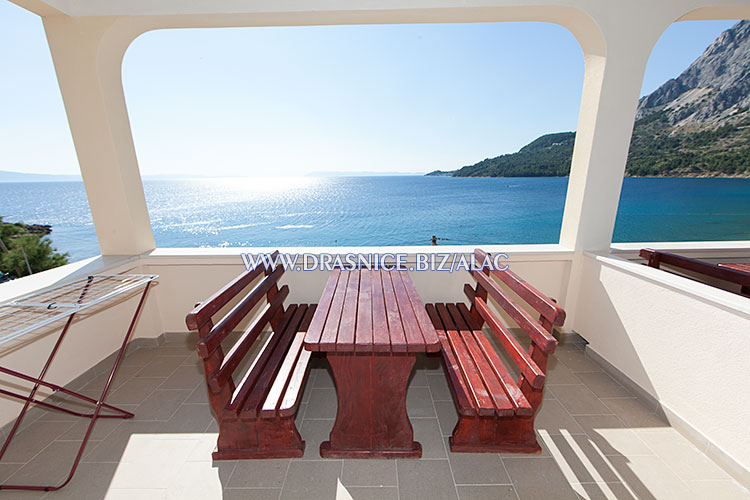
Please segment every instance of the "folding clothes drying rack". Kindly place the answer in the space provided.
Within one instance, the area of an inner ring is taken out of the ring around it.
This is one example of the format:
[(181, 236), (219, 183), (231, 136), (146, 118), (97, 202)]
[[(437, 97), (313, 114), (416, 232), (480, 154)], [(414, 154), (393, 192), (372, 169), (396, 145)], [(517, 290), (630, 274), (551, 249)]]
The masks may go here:
[[(67, 478), (58, 486), (1, 484), (0, 489), (34, 490), (53, 491), (64, 487), (72, 478), (81, 459), (97, 418), (132, 418), (135, 414), (104, 403), (114, 375), (121, 360), (152, 282), (157, 279), (157, 275), (121, 274), (117, 275), (97, 274), (31, 294), (0, 306), (0, 351), (27, 341), (24, 336), (62, 319), (67, 319), (39, 375), (33, 376), (0, 366), (0, 372), (34, 384), (27, 395), (0, 388), (0, 394), (21, 400), (25, 402), (0, 451), (0, 461), (4, 456), (24, 417), (33, 402), (42, 407), (89, 419), (91, 419)], [(140, 290), (140, 298), (99, 399), (94, 399), (44, 380), (50, 366), (76, 314), (99, 304), (105, 306), (117, 297)], [(34, 397), (41, 385), (57, 393), (80, 399), (93, 406), (93, 413), (81, 413)], [(100, 414), (102, 407), (115, 413)]]

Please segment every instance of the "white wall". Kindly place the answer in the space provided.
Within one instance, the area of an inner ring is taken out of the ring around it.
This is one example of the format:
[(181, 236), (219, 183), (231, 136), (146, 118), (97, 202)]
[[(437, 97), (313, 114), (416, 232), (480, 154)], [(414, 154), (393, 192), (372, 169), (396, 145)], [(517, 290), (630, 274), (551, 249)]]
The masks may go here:
[(618, 258), (586, 254), (581, 279), (581, 296), (572, 328), (590, 342), (589, 347), (626, 375), (660, 402), (676, 427), (692, 427), (687, 437), (695, 437), (695, 430), (707, 440), (706, 451), (725, 465), (727, 456), (741, 465), (740, 476), (750, 480), (750, 429), (747, 425), (750, 420), (750, 385), (746, 384), (748, 360), (750, 355), (750, 300), (712, 287)]

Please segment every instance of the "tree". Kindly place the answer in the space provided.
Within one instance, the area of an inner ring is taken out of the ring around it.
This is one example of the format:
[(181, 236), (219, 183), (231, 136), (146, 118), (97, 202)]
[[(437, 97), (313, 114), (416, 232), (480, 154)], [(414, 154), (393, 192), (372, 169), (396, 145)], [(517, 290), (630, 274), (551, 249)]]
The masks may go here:
[(0, 272), (16, 278), (29, 275), (29, 268), (35, 273), (61, 266), (68, 263), (69, 253), (60, 253), (52, 246), (52, 242), (45, 234), (35, 234), (30, 231), (28, 226), (22, 223), (6, 223), (0, 218), (0, 261)]

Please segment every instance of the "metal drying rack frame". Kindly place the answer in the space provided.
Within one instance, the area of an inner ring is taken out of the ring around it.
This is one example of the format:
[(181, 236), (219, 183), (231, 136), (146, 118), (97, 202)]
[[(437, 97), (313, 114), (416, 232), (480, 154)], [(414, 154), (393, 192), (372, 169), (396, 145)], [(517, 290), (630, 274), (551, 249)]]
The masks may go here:
[[(25, 402), (0, 451), (0, 461), (4, 456), (24, 417), (33, 402), (46, 409), (54, 410), (90, 420), (89, 424), (69, 473), (64, 482), (58, 485), (25, 485), (1, 484), (0, 489), (55, 491), (62, 488), (70, 482), (79, 464), (97, 418), (132, 418), (134, 414), (117, 407), (104, 403), (113, 378), (135, 326), (138, 317), (143, 307), (149, 288), (158, 275), (125, 274), (95, 274), (64, 284), (42, 290), (0, 305), (0, 349), (13, 341), (20, 343), (25, 335), (64, 318), (68, 318), (39, 375), (35, 377), (1, 366), (0, 372), (34, 384), (26, 395), (0, 388), (0, 394), (21, 400)], [(140, 298), (99, 399), (94, 399), (56, 384), (43, 380), (76, 314), (97, 305), (102, 304), (126, 293), (135, 291), (142, 287)], [(40, 386), (77, 398), (93, 406), (92, 413), (81, 413), (35, 398)], [(116, 412), (111, 414), (100, 414), (102, 408)]]

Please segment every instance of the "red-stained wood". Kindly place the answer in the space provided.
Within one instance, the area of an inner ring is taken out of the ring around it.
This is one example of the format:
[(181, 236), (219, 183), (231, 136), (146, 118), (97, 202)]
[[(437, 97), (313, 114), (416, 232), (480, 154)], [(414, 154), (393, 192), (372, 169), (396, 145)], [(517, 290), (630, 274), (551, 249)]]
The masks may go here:
[(358, 355), (351, 353), (328, 353), (327, 358), (332, 369), (338, 398), (338, 411), (329, 439), (321, 444), (320, 455), (327, 458), (421, 458), (421, 445), (414, 441), (413, 430), (406, 411), (406, 391), (408, 379), (416, 359), (415, 355), (391, 355), (387, 354), (373, 355)]
[(524, 329), (534, 343), (543, 350), (548, 353), (553, 353), (558, 341), (552, 335), (542, 328), (540, 324), (527, 312), (517, 304), (486, 275), (476, 271), (471, 274), (476, 280), (500, 306), (520, 327)]
[(319, 344), (323, 329), (325, 325), (337, 285), (342, 272), (337, 269), (330, 274), (320, 299), (319, 306), (316, 310), (308, 329), (304, 344), (305, 348), (309, 350), (315, 351), (319, 349)]
[(338, 330), (338, 335), (335, 344), (335, 350), (338, 352), (353, 352), (355, 349), (355, 333), (360, 284), (360, 270), (354, 270), (349, 273), (349, 275), (343, 307)]
[(294, 335), (297, 331), (306, 311), (306, 306), (303, 305), (298, 307), (289, 323), (281, 335), (278, 343), (273, 347), (270, 355), (261, 373), (248, 396), (244, 405), (240, 412), (241, 417), (253, 419), (257, 417), (260, 408), (264, 401), (274, 379), (292, 342)]
[(260, 349), (258, 355), (247, 369), (237, 385), (231, 401), (226, 405), (226, 411), (235, 413), (239, 413), (245, 404), (250, 393), (255, 387), (262, 374), (267, 368), (266, 366), (273, 353), (276, 346), (282, 339), (283, 333), (292, 321), (295, 314), (298, 310), (297, 305), (290, 305), (284, 315), (280, 322), (280, 329), (272, 332)]
[[(268, 274), (249, 291), (232, 310), (214, 324), (213, 316), (236, 297), (241, 296), (263, 271), (258, 269), (245, 272), (200, 305), (185, 318), (188, 326), (200, 323), (198, 351), (203, 360), (209, 396), (209, 402), (219, 424), (217, 447), (211, 456), (216, 460), (231, 460), (251, 458), (289, 458), (302, 456), (305, 444), (296, 427), (294, 417), (299, 405), (305, 378), (308, 372), (310, 353), (301, 348), (303, 340), (314, 315), (315, 306), (292, 304), (284, 310), (283, 303), (289, 292), (288, 286), (278, 288), (277, 282), (281, 272), (280, 268)], [(263, 297), (268, 301), (225, 355), (222, 345), (234, 327), (240, 323)], [(269, 325), (272, 330), (236, 386), (233, 378), (254, 344), (258, 343), (260, 334)], [(255, 408), (255, 412), (238, 412), (245, 404)]]
[(491, 362), (486, 355), (485, 351), (479, 347), (476, 339), (468, 327), (455, 304), (448, 304), (447, 308), (454, 323), (479, 373), (497, 412), (498, 416), (512, 416), (515, 412), (515, 405), (509, 400), (502, 383), (497, 376), (494, 370)]
[[(407, 270), (399, 271), (410, 302), (418, 323), (427, 352), (439, 352), (439, 346), (436, 331), (430, 318), (427, 314), (424, 305)], [(430, 348), (434, 345), (434, 349)]]
[(388, 328), (390, 336), (391, 352), (407, 352), (408, 348), (400, 313), (391, 278), (391, 272), (381, 270), (380, 273), (382, 284), (385, 303), (385, 310)]
[[(195, 307), (186, 317), (186, 324), (189, 330), (198, 330), (218, 312), (222, 308), (238, 295), (239, 293), (263, 273), (269, 274), (262, 265), (246, 271), (233, 280), (206, 300), (196, 303)], [(278, 255), (278, 250), (271, 255), (271, 260), (275, 262)]]
[[(557, 344), (552, 334), (554, 326), (560, 326), (566, 314), (553, 300), (546, 297), (510, 271), (493, 273), (521, 299), (540, 313), (539, 319), (534, 319), (513, 299), (490, 279), (489, 267), (481, 271), (472, 273), (477, 283), (476, 288), (466, 285), (463, 290), (471, 305), (471, 310), (464, 304), (426, 304), (425, 311), (433, 324), (441, 343), (441, 349), (452, 392), (458, 408), (459, 417), (450, 439), (451, 452), (523, 453), (537, 453), (541, 451), (534, 429), (534, 417), (541, 403), (549, 355)], [(527, 353), (505, 325), (486, 304), (490, 295), (532, 341)], [(502, 347), (522, 374), (517, 383), (481, 328), (485, 321), (498, 339)], [(479, 400), (486, 394), (497, 411), (493, 414), (486, 414), (487, 400)], [(486, 253), (477, 249), (474, 256), (481, 261)]]
[(386, 310), (385, 300), (381, 270), (373, 270), (371, 276), (371, 285), (372, 294), (371, 298), (372, 306), (373, 352), (391, 352), (391, 337), (388, 326), (388, 320)]
[[(218, 323), (214, 326), (209, 334), (198, 342), (196, 348), (199, 355), (204, 358), (211, 354), (234, 330), (234, 329), (259, 301), (260, 297), (252, 304), (242, 302)], [(271, 315), (288, 295), (289, 291), (288, 286), (284, 285), (264, 309), (264, 314), (270, 310)], [(238, 316), (238, 308), (242, 312), (243, 316)], [(231, 321), (224, 321), (231, 315), (232, 317)], [(270, 315), (266, 320), (271, 319)]]
[(538, 388), (543, 386), (545, 376), (543, 372), (534, 362), (529, 355), (501, 322), (494, 316), (489, 308), (482, 299), (477, 298), (476, 303), (477, 309), (505, 349), (508, 354), (515, 363), (524, 377), (530, 382), (533, 387)]
[(321, 333), (309, 331), (304, 344), (307, 349), (324, 352), (334, 373), (338, 400), (337, 418), (329, 439), (321, 445), (320, 452), (323, 457), (348, 458), (416, 458), (421, 456), (421, 446), (413, 440), (413, 433), (405, 405), (407, 383), (418, 352), (437, 352), (440, 348), (440, 341), (408, 274), (380, 269), (341, 271), (327, 311), (322, 311), (323, 298), (313, 320), (326, 316), (324, 325), (316, 325)]
[(372, 270), (365, 269), (360, 272), (360, 281), (355, 336), (355, 352), (373, 352), (373, 308), (372, 297), (373, 293), (372, 288)]
[(688, 271), (712, 278), (739, 285), (741, 285), (741, 295), (750, 295), (750, 264), (715, 264), (693, 259), (670, 253), (652, 250), (653, 249), (642, 249), (639, 254), (641, 258), (648, 259), (648, 266), (659, 269), (662, 264), (667, 265), (671, 267)]
[(476, 411), (470, 399), (470, 394), (462, 375), (459, 366), (446, 335), (445, 328), (434, 304), (426, 304), (426, 310), (435, 328), (441, 344), (441, 351), (453, 394), (457, 404), (460, 414), (465, 415), (476, 415)]
[(340, 275), (327, 316), (326, 322), (321, 335), (317, 350), (324, 351), (335, 350), (341, 319), (344, 303), (350, 273), (343, 271)]
[[(560, 326), (564, 323), (565, 317), (565, 311), (552, 300), (533, 287), (509, 269), (502, 271), (498, 269), (493, 269), (489, 272), (499, 279), (523, 300), (551, 322), (554, 326)], [(474, 253), (476, 258), (479, 262), (483, 262), (487, 253), (477, 248)], [(485, 301), (487, 297), (482, 297)]]
[[(259, 316), (243, 333), (239, 339), (225, 355), (220, 367), (212, 377), (207, 381), (211, 387), (217, 388), (225, 383), (240, 364), (262, 331), (276, 313), (282, 309), (282, 301), (285, 295), (277, 294), (272, 302), (267, 305)], [(197, 349), (201, 357), (205, 357), (202, 351), (205, 350), (205, 345), (200, 342), (197, 345)]]
[(414, 352), (425, 352), (425, 341), (414, 311), (407, 291), (402, 280), (402, 274), (398, 271), (393, 271), (388, 273), (391, 278), (395, 295), (397, 302), (406, 341), (407, 345), (407, 351)]
[(456, 329), (448, 311), (444, 304), (437, 304), (436, 308), (441, 319), (444, 325), (449, 325), (453, 327), (445, 331), (447, 337), (463, 377), (466, 381), (466, 386), (470, 394), (472, 403), (478, 415), (483, 416), (493, 415), (496, 411), (495, 407), (476, 366), (465, 344), (463, 339)]

